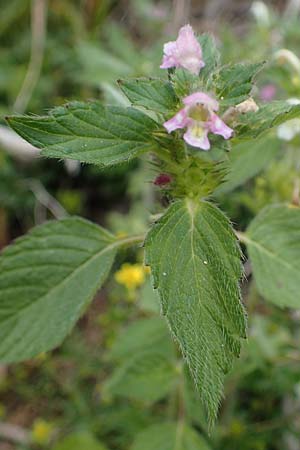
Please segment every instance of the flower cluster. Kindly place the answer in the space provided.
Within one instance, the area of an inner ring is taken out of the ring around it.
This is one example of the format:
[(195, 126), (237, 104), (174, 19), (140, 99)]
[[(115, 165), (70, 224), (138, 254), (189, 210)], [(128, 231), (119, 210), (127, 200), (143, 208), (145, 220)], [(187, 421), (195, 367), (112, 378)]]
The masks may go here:
[[(182, 99), (184, 106), (174, 117), (164, 123), (164, 126), (169, 133), (177, 129), (187, 128), (182, 138), (190, 145), (205, 150), (210, 150), (210, 143), (208, 137), (208, 133), (220, 135), (225, 139), (229, 139), (233, 135), (233, 130), (224, 123), (216, 113), (219, 108), (219, 102), (203, 92), (196, 92)], [(189, 24), (180, 29), (177, 40), (165, 44), (163, 61), (160, 67), (165, 69), (174, 68), (182, 68), (187, 70), (196, 75), (206, 65), (202, 58), (202, 49), (194, 34), (192, 27)]]

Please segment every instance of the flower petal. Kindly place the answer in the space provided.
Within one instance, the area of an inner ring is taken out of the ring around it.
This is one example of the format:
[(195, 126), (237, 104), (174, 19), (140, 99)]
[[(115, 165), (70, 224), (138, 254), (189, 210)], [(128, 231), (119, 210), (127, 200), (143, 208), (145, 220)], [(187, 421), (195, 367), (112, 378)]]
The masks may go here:
[(219, 105), (217, 101), (206, 94), (202, 92), (196, 92), (188, 96), (183, 99), (183, 103), (187, 106), (194, 106), (198, 103), (199, 103), (214, 111), (216, 111), (219, 109)]
[(193, 28), (189, 25), (186, 25), (179, 30), (178, 40), (169, 42), (164, 45), (164, 54), (162, 63), (160, 67), (164, 69), (174, 67), (182, 67), (194, 74), (198, 74), (200, 70), (205, 64), (202, 58), (202, 49), (194, 34)]
[(175, 41), (171, 41), (165, 44), (164, 45), (164, 54), (162, 63), (159, 68), (166, 69), (174, 67), (177, 67), (178, 63), (177, 62), (177, 46)]
[(260, 99), (265, 102), (269, 102), (273, 100), (276, 94), (276, 86), (273, 84), (269, 83), (262, 87), (259, 94), (260, 95)]
[(180, 58), (180, 65), (185, 69), (191, 72), (192, 74), (197, 75), (198, 75), (202, 67), (203, 68), (205, 65), (205, 63), (196, 57), (192, 55), (184, 55), (186, 56)]
[(164, 54), (168, 56), (170, 56), (177, 52), (177, 46), (176, 41), (171, 41), (164, 44)]
[(233, 130), (229, 127), (215, 114), (211, 114), (209, 125), (210, 131), (215, 134), (223, 136), (224, 139), (228, 139), (232, 136), (233, 132)]
[(199, 126), (197, 123), (192, 124), (194, 125), (189, 126), (183, 137), (186, 142), (190, 145), (194, 147), (197, 147), (203, 150), (209, 150), (210, 148), (210, 143), (207, 136), (208, 132), (208, 130)]
[(200, 70), (205, 64), (202, 58), (202, 50), (200, 45), (195, 36), (192, 28), (189, 24), (180, 29), (178, 38), (176, 42), (177, 43), (178, 59), (182, 67), (188, 70), (192, 73), (196, 75), (198, 74)]
[(192, 26), (188, 24), (184, 26), (179, 30), (179, 32), (178, 37), (176, 42), (179, 50), (183, 50), (185, 51), (187, 50), (191, 52), (192, 51), (196, 53), (202, 58), (202, 52), (201, 47), (195, 36)]
[(183, 128), (187, 126), (189, 121), (187, 115), (187, 113), (186, 108), (183, 108), (174, 116), (163, 124), (163, 125), (169, 133), (177, 129)]

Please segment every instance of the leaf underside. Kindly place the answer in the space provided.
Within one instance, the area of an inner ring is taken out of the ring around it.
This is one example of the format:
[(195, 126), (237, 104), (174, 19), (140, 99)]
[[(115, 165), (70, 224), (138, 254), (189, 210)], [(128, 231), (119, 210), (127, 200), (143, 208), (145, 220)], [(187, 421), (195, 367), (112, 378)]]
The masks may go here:
[(150, 266), (154, 282), (154, 287), (158, 290), (162, 306), (162, 312), (166, 317), (172, 332), (178, 341), (189, 366), (202, 400), (206, 407), (210, 421), (215, 419), (222, 393), (224, 375), (230, 368), (234, 358), (240, 354), (240, 338), (246, 336), (246, 320), (244, 310), (240, 300), (239, 280), (243, 274), (240, 258), (240, 250), (230, 224), (226, 217), (212, 204), (205, 202), (196, 203), (181, 200), (171, 205), (167, 212), (154, 226), (147, 236), (145, 244), (146, 264)]

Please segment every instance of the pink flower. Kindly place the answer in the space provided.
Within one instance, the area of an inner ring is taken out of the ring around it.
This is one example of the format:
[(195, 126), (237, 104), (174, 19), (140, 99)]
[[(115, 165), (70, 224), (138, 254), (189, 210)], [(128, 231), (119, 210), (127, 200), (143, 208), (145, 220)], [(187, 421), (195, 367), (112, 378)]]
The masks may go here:
[(180, 67), (186, 69), (192, 73), (197, 75), (201, 68), (205, 66), (205, 64), (202, 59), (202, 49), (194, 34), (193, 28), (189, 25), (184, 25), (179, 31), (177, 40), (169, 42), (164, 45), (164, 54), (162, 63), (160, 68), (165, 69), (174, 67), (178, 68)]
[(276, 94), (276, 87), (275, 85), (270, 83), (262, 87), (260, 91), (260, 99), (265, 102), (268, 102), (273, 100)]
[(219, 110), (219, 105), (217, 101), (202, 92), (197, 92), (184, 98), (183, 101), (185, 107), (179, 111), (176, 115), (163, 124), (169, 134), (176, 129), (186, 128), (187, 129), (183, 136), (184, 140), (190, 145), (205, 150), (210, 150), (210, 143), (208, 137), (208, 132), (223, 136), (224, 139), (228, 139), (233, 135), (233, 130), (224, 123), (215, 112)]

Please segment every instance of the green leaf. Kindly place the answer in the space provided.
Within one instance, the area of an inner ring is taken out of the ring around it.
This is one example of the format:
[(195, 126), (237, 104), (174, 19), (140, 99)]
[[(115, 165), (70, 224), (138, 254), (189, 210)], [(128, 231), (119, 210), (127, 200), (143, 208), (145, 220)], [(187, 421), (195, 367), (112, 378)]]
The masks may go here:
[(247, 245), (257, 287), (261, 295), (267, 300), (281, 307), (285, 306), (295, 308), (300, 308), (300, 209), (296, 207), (284, 205), (272, 205), (263, 209), (255, 219), (251, 223), (243, 240)]
[(151, 426), (137, 435), (132, 447), (132, 450), (209, 450), (210, 446), (206, 442), (203, 437), (187, 425), (180, 421), (177, 423), (170, 422)]
[(154, 287), (158, 289), (162, 305), (162, 310), (176, 339), (178, 340), (200, 394), (202, 400), (206, 407), (210, 422), (215, 419), (222, 392), (224, 374), (229, 370), (235, 356), (240, 354), (240, 338), (246, 335), (246, 321), (243, 307), (240, 301), (239, 280), (242, 275), (239, 247), (229, 221), (216, 207), (206, 201), (195, 203), (185, 200), (180, 200), (171, 205), (167, 212), (154, 226), (147, 236), (145, 244), (146, 256), (146, 264), (150, 266), (154, 281)]
[(143, 312), (159, 314), (160, 310), (159, 299), (157, 293), (153, 288), (151, 284), (150, 279), (147, 279), (140, 291), (140, 298), (138, 304), (138, 305)]
[(114, 395), (136, 400), (150, 404), (155, 402), (165, 397), (173, 389), (178, 377), (175, 364), (174, 353), (170, 355), (163, 354), (158, 350), (151, 350), (141, 352), (129, 359), (113, 372), (112, 376), (103, 384), (103, 391), (104, 395)]
[(121, 364), (114, 372), (112, 376), (104, 385), (104, 391), (106, 395), (115, 395), (147, 402), (152, 403), (166, 396), (174, 386), (178, 376), (176, 369), (176, 359), (175, 348), (170, 336), (164, 320), (160, 317), (151, 317), (153, 318), (141, 319), (134, 323), (121, 332), (110, 352), (109, 356), (111, 359), (120, 360)]
[(182, 98), (188, 95), (192, 92), (200, 89), (199, 84), (199, 76), (195, 75), (184, 69), (178, 68), (171, 75), (172, 83), (175, 93), (178, 98)]
[(237, 139), (253, 139), (270, 129), (277, 126), (286, 121), (296, 117), (300, 117), (300, 105), (291, 105), (284, 101), (274, 101), (274, 102), (261, 106), (257, 112), (252, 112), (240, 115), (237, 125), (234, 127)]
[(103, 444), (98, 441), (90, 434), (86, 432), (77, 432), (72, 434), (71, 434), (65, 438), (60, 442), (57, 443), (53, 448), (53, 450), (106, 450), (106, 448)]
[(140, 79), (124, 80), (119, 80), (119, 86), (133, 105), (140, 106), (159, 113), (166, 113), (176, 110), (179, 101), (171, 84), (165, 81), (158, 79), (138, 78)]
[(104, 281), (114, 260), (117, 244), (113, 236), (100, 227), (80, 218), (68, 218), (58, 221), (50, 222), (35, 228), (27, 235), (19, 239), (12, 245), (4, 250), (0, 258), (0, 360), (4, 362), (13, 362), (27, 359), (58, 346), (70, 331), (84, 310)]
[(261, 62), (259, 63), (245, 63), (231, 64), (223, 67), (217, 72), (213, 73), (213, 82), (217, 96), (220, 100), (221, 106), (229, 106), (236, 105), (247, 99), (253, 87), (253, 79), (266, 63)]
[(130, 76), (133, 72), (132, 66), (117, 56), (100, 47), (99, 42), (92, 43), (81, 41), (75, 49), (79, 62), (81, 70), (76, 71), (74, 75), (80, 82), (99, 88), (102, 83), (111, 83), (121, 76)]
[(213, 71), (217, 69), (217, 68), (220, 63), (220, 54), (216, 44), (215, 38), (209, 34), (202, 34), (198, 39), (200, 43), (202, 50), (202, 56), (205, 63), (205, 67), (201, 69), (200, 74), (200, 79), (207, 80), (210, 76)]
[(7, 118), (9, 125), (21, 136), (29, 142), (42, 150), (41, 154), (48, 157), (75, 159), (87, 163), (96, 164), (102, 166), (109, 166), (127, 161), (150, 150), (156, 145), (151, 133), (159, 127), (153, 120), (141, 112), (133, 108), (111, 107), (104, 107), (98, 102), (85, 103), (75, 102), (52, 110), (48, 116), (11, 116)]
[(162, 353), (167, 357), (174, 356), (174, 347), (169, 335), (169, 333), (164, 320), (160, 317), (151, 317), (153, 318), (140, 319), (122, 331), (122, 332), (111, 349), (109, 355), (113, 359), (125, 359), (140, 352), (149, 351), (153, 350), (155, 352)]
[(183, 394), (185, 409), (185, 415), (187, 423), (192, 423), (197, 426), (202, 430), (209, 432), (209, 425), (207, 422), (207, 416), (203, 407), (203, 403), (199, 402), (199, 397), (196, 390), (195, 385), (187, 368), (184, 368), (183, 373)]
[(251, 178), (258, 174), (262, 170), (278, 155), (281, 144), (280, 140), (276, 137), (267, 135), (257, 140), (243, 142), (234, 146), (228, 154), (228, 160), (224, 164), (226, 170), (229, 170), (224, 183), (217, 189), (216, 193), (225, 193), (230, 191), (243, 184)]
[(279, 359), (284, 358), (291, 341), (291, 334), (292, 330), (287, 328), (285, 322), (279, 323), (274, 321), (274, 315), (271, 313), (269, 317), (265, 315), (257, 314), (251, 318), (251, 335), (250, 335), (247, 347), (247, 361), (241, 361), (243, 366), (240, 370), (244, 371), (245, 374), (251, 366), (251, 371), (258, 369), (260, 370), (268, 362), (276, 365)]

